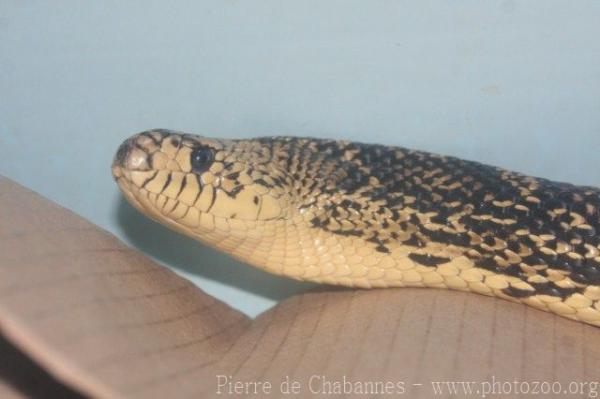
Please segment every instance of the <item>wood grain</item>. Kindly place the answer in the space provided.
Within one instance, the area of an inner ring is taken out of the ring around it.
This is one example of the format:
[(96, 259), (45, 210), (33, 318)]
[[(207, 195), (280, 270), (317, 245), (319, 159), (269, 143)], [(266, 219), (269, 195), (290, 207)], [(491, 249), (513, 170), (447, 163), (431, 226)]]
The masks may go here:
[(331, 380), (404, 382), (408, 397), (432, 397), (430, 381), (534, 381), (600, 381), (600, 329), (501, 300), (464, 293), (421, 289), (357, 290), (321, 289), (288, 298), (253, 321), (203, 292), (195, 286), (118, 241), (115, 237), (76, 215), (5, 178), (0, 178), (0, 327), (6, 338), (61, 382), (87, 395), (98, 397), (217, 397), (217, 375), (226, 375), (245, 382), (270, 381), (273, 393), (254, 397), (280, 397), (280, 383), (287, 378), (301, 382), (301, 393), (292, 397), (319, 397), (310, 393), (309, 381)]

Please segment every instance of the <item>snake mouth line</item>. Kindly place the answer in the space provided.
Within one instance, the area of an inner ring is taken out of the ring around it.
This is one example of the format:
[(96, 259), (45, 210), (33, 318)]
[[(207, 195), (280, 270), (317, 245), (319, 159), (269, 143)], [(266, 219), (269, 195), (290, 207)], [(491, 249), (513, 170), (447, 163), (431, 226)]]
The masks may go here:
[[(146, 178), (142, 184), (138, 184), (132, 180), (130, 171), (120, 169), (120, 172), (114, 173), (114, 177), (120, 189), (136, 208), (143, 213), (149, 212), (154, 219), (163, 222), (177, 222), (179, 225), (179, 220), (187, 215), (192, 207), (187, 205), (180, 201), (175, 197), (171, 197), (161, 192), (152, 192), (146, 187), (151, 180), (156, 177), (159, 171), (149, 172), (150, 176)], [(164, 187), (165, 189), (168, 184), (168, 180)]]
[[(234, 210), (229, 217), (215, 215), (212, 211), (219, 200), (218, 196), (224, 197), (221, 201), (227, 200), (229, 197), (217, 187), (209, 185), (199, 188), (198, 193), (187, 197), (194, 198), (187, 203), (179, 198), (184, 189), (191, 189), (184, 183), (179, 183), (180, 187), (172, 185), (180, 181), (187, 181), (170, 176), (172, 172), (165, 179), (165, 183), (151, 185), (162, 171), (156, 170), (142, 171), (128, 170), (118, 165), (113, 165), (113, 176), (127, 200), (139, 211), (159, 223), (175, 229), (211, 245), (215, 245), (213, 237), (218, 230), (223, 235), (230, 235), (239, 238), (247, 231), (255, 228), (260, 222), (255, 219), (241, 219)], [(256, 214), (260, 214), (260, 207), (263, 201), (257, 201), (258, 210)], [(135, 176), (135, 173), (143, 173), (144, 175)], [(155, 191), (150, 191), (157, 187), (161, 187)], [(202, 193), (207, 193), (204, 198)]]
[[(122, 174), (118, 175), (113, 172), (113, 176), (120, 190), (124, 195), (129, 202), (138, 210), (143, 213), (148, 211), (140, 201), (137, 196), (131, 188), (134, 187), (133, 183)], [(144, 188), (135, 188), (139, 190)]]

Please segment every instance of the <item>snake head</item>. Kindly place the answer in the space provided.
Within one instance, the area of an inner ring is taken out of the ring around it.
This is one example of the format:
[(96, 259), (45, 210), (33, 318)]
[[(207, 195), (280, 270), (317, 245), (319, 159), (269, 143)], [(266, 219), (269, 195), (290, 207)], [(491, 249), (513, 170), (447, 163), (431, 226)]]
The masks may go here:
[(258, 223), (284, 219), (290, 210), (290, 191), (287, 185), (288, 177), (273, 166), (271, 149), (252, 140), (218, 140), (161, 129), (155, 129), (136, 134), (123, 142), (117, 152), (112, 165), (113, 175), (128, 201), (143, 213), (160, 222), (196, 238), (211, 240), (217, 239), (216, 230), (220, 239), (235, 234), (243, 236)]

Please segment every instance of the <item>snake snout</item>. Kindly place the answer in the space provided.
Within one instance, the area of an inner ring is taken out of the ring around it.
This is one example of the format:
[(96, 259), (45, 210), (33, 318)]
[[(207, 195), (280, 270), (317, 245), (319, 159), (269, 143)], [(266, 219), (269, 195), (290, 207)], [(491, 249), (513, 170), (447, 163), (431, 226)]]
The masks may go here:
[(113, 170), (116, 168), (120, 168), (124, 170), (148, 170), (148, 154), (136, 145), (135, 146), (137, 135), (124, 141), (118, 149), (113, 162)]
[(127, 139), (120, 145), (115, 156), (113, 163), (113, 165), (123, 167), (125, 167), (126, 161), (127, 158), (132, 146), (132, 141), (131, 139)]

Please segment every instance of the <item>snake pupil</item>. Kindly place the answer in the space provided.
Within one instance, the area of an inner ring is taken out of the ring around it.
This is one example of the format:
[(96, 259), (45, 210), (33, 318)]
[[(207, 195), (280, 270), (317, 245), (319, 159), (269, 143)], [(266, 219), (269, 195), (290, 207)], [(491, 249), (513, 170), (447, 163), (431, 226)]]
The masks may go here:
[(214, 154), (212, 149), (207, 147), (199, 147), (194, 149), (191, 155), (191, 163), (192, 169), (196, 172), (202, 172), (208, 169), (211, 165), (214, 159)]

